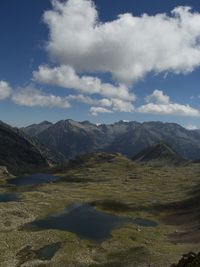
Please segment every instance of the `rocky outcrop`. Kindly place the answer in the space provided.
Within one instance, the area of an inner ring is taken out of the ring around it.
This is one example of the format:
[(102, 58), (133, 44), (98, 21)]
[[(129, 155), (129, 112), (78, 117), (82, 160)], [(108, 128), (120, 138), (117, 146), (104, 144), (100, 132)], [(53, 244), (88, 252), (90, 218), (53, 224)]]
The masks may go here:
[(7, 169), (8, 168), (4, 166), (0, 166), (0, 178), (3, 177), (9, 177), (10, 175), (10, 174)]
[(174, 264), (170, 267), (200, 267), (200, 253), (196, 254), (197, 253), (190, 252), (190, 253), (183, 255), (182, 259), (180, 260), (178, 264)]

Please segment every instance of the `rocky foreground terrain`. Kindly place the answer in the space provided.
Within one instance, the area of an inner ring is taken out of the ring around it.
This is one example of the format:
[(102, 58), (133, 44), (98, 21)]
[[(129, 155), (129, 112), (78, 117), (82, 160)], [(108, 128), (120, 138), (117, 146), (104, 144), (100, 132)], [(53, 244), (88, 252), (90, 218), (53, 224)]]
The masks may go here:
[(174, 264), (170, 267), (199, 267), (200, 265), (200, 253), (196, 254), (197, 253), (190, 252), (190, 253), (183, 255), (182, 259), (180, 260), (178, 264)]

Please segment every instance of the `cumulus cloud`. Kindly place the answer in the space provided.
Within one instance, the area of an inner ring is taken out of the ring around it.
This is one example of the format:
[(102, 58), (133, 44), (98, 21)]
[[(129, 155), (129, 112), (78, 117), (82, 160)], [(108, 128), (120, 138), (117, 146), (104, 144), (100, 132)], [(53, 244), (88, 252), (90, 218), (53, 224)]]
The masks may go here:
[(193, 124), (187, 124), (185, 127), (186, 129), (191, 130), (195, 130), (199, 129), (199, 127)]
[[(90, 114), (96, 115), (100, 113), (108, 113), (116, 111), (121, 112), (133, 112), (135, 109), (133, 103), (137, 98), (129, 89), (130, 85), (142, 78), (149, 72), (160, 73), (185, 73), (190, 72), (200, 65), (200, 13), (194, 12), (188, 7), (181, 6), (174, 9), (170, 15), (164, 14), (157, 14), (152, 16), (145, 14), (138, 16), (129, 13), (121, 14), (113, 21), (105, 22), (100, 21), (97, 9), (92, 0), (70, 0), (66, 1), (52, 0), (52, 9), (44, 13), (43, 19), (49, 29), (49, 39), (46, 44), (46, 49), (57, 67), (51, 67), (47, 65), (39, 66), (38, 70), (33, 72), (33, 81), (45, 84), (54, 85), (68, 89), (73, 89), (78, 94), (66, 96), (65, 100), (69, 102), (76, 101), (92, 106), (90, 110)], [(163, 114), (190, 116), (199, 116), (199, 111), (190, 106), (171, 102), (169, 97), (159, 90), (155, 90), (152, 95), (146, 98), (147, 103), (136, 110), (143, 113)], [(102, 73), (110, 73), (118, 84), (105, 83), (95, 75)], [(89, 76), (82, 73), (91, 73)]]
[(151, 102), (151, 101), (158, 104), (167, 104), (171, 101), (170, 100), (169, 96), (164, 94), (163, 91), (159, 90), (154, 90), (154, 92), (150, 95), (145, 98), (146, 100), (146, 102)]
[(12, 89), (8, 83), (9, 82), (4, 81), (0, 81), (0, 100), (3, 100), (9, 97), (10, 97), (10, 96), (12, 93)]
[(32, 87), (28, 87), (26, 88), (22, 88), (17, 90), (13, 93), (11, 98), (14, 103), (19, 105), (31, 107), (48, 107), (52, 108), (54, 107), (65, 108), (69, 108), (70, 106), (69, 102), (63, 97), (52, 95), (54, 94), (46, 94), (40, 90), (36, 89)]
[(68, 95), (66, 98), (67, 100), (72, 101), (77, 101), (86, 104), (91, 105), (95, 105), (99, 107), (108, 107), (112, 109), (112, 111), (125, 112), (130, 112), (134, 111), (134, 107), (132, 103), (128, 101), (125, 101), (118, 99), (113, 98), (113, 99), (102, 98), (102, 99), (91, 98), (91, 97), (80, 94), (78, 95)]
[(170, 15), (163, 14), (134, 16), (130, 13), (120, 14), (115, 20), (103, 23), (99, 19), (97, 9), (91, 0), (72, 0), (64, 1), (52, 0), (52, 10), (44, 12), (44, 21), (47, 25), (49, 29), (49, 39), (47, 43), (46, 48), (52, 60), (60, 65), (70, 65), (77, 71), (98, 72), (109, 73), (120, 82), (127, 83), (132, 83), (142, 78), (149, 72), (162, 73), (172, 72), (177, 73), (186, 73), (191, 71), (200, 65), (200, 13), (194, 12), (188, 7), (181, 6), (174, 9)]
[(93, 116), (98, 116), (99, 114), (100, 112), (100, 114), (107, 113), (113, 113), (113, 111), (106, 108), (100, 107), (91, 107), (89, 112), (91, 112), (89, 113)]
[[(30, 86), (16, 90), (12, 90), (7, 82), (0, 81), (0, 100), (10, 97), (13, 102), (20, 105), (31, 106), (69, 108), (74, 100), (90, 106), (90, 114), (96, 116), (101, 113), (126, 112), (131, 112), (135, 110), (139, 112), (166, 115), (192, 116), (196, 117), (200, 116), (200, 111), (190, 106), (172, 102), (169, 97), (160, 90), (155, 90), (151, 95), (146, 97), (146, 103), (136, 109), (133, 104), (137, 97), (129, 90), (133, 84), (149, 73), (162, 73), (166, 75), (169, 72), (185, 74), (192, 71), (200, 65), (200, 13), (194, 12), (188, 7), (181, 6), (174, 9), (170, 15), (164, 14), (134, 16), (130, 13), (120, 14), (116, 19), (106, 22), (101, 22), (95, 4), (90, 0), (52, 0), (52, 9), (44, 13), (43, 19), (49, 30), (49, 38), (46, 43), (46, 49), (54, 65), (43, 65), (33, 72), (33, 80), (38, 83), (61, 87), (74, 90), (74, 94), (67, 95), (63, 97), (41, 91)], [(110, 83), (105, 82), (96, 76), (101, 73), (111, 74), (114, 82)]]
[(117, 99), (113, 99), (101, 98), (102, 99), (93, 98), (80, 94), (74, 94), (67, 95), (62, 97), (51, 94), (44, 93), (42, 90), (38, 90), (31, 85), (24, 88), (20, 88), (13, 90), (10, 96), (11, 99), (15, 104), (24, 106), (33, 107), (46, 107), (53, 108), (51, 107), (64, 108), (71, 108), (71, 102), (75, 101), (86, 104), (92, 106), (90, 110), (90, 114), (96, 116), (100, 113), (112, 113), (115, 111), (131, 112), (134, 108), (131, 103), (121, 100)]
[(159, 90), (155, 90), (151, 95), (146, 97), (147, 104), (143, 105), (137, 109), (138, 112), (143, 113), (147, 113), (161, 115), (173, 115), (184, 116), (199, 117), (200, 115), (200, 111), (194, 108), (189, 105), (185, 105), (177, 103), (172, 102), (169, 97), (162, 92), (164, 91)]
[(38, 71), (33, 71), (33, 76), (34, 80), (41, 83), (55, 85), (66, 88), (70, 88), (85, 94), (100, 94), (101, 96), (118, 98), (121, 99), (131, 101), (135, 100), (135, 95), (129, 93), (129, 88), (124, 85), (115, 86), (111, 84), (107, 83), (103, 83), (99, 78), (90, 76), (79, 76), (71, 66), (63, 65), (62, 66), (53, 68), (49, 68), (48, 66), (40, 66)]

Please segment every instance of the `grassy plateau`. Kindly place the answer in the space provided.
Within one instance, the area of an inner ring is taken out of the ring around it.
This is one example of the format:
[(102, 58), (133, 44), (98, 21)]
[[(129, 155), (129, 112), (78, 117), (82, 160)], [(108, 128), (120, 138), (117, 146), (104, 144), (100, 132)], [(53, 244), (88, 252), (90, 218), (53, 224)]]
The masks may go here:
[[(31, 266), (70, 267), (169, 267), (178, 261), (184, 253), (200, 251), (200, 165), (190, 163), (178, 166), (171, 165), (167, 166), (142, 164), (136, 163), (118, 154), (110, 154), (99, 153), (90, 155), (81, 156), (67, 164), (44, 171), (60, 178), (57, 182), (25, 187), (6, 186), (6, 181), (13, 178), (2, 175), (0, 182), (0, 194), (11, 192), (18, 192), (21, 198), (16, 202), (0, 202), (0, 267)], [(97, 242), (83, 238), (71, 232), (56, 230), (27, 231), (23, 229), (24, 224), (45, 217), (50, 214), (56, 214), (63, 211), (69, 205), (76, 202), (89, 203), (98, 210), (111, 214), (131, 218), (142, 218), (152, 220), (158, 223), (158, 227), (144, 227), (134, 224), (127, 223), (112, 231), (111, 237), (102, 242)], [(45, 246), (60, 243), (59, 248), (51, 260), (44, 260), (39, 257), (39, 250)]]

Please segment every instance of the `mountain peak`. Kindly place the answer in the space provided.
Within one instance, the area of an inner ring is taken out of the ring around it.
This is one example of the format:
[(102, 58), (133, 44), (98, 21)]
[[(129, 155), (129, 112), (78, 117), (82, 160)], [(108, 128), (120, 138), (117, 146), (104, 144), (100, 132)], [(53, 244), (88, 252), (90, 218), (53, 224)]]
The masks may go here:
[(42, 122), (38, 125), (50, 125), (54, 124), (50, 122), (45, 120), (45, 121)]
[(184, 159), (173, 149), (167, 144), (165, 142), (161, 141), (155, 145), (143, 150), (139, 153), (133, 158), (134, 161), (143, 162), (162, 162), (166, 164), (167, 163), (179, 163), (184, 161)]

